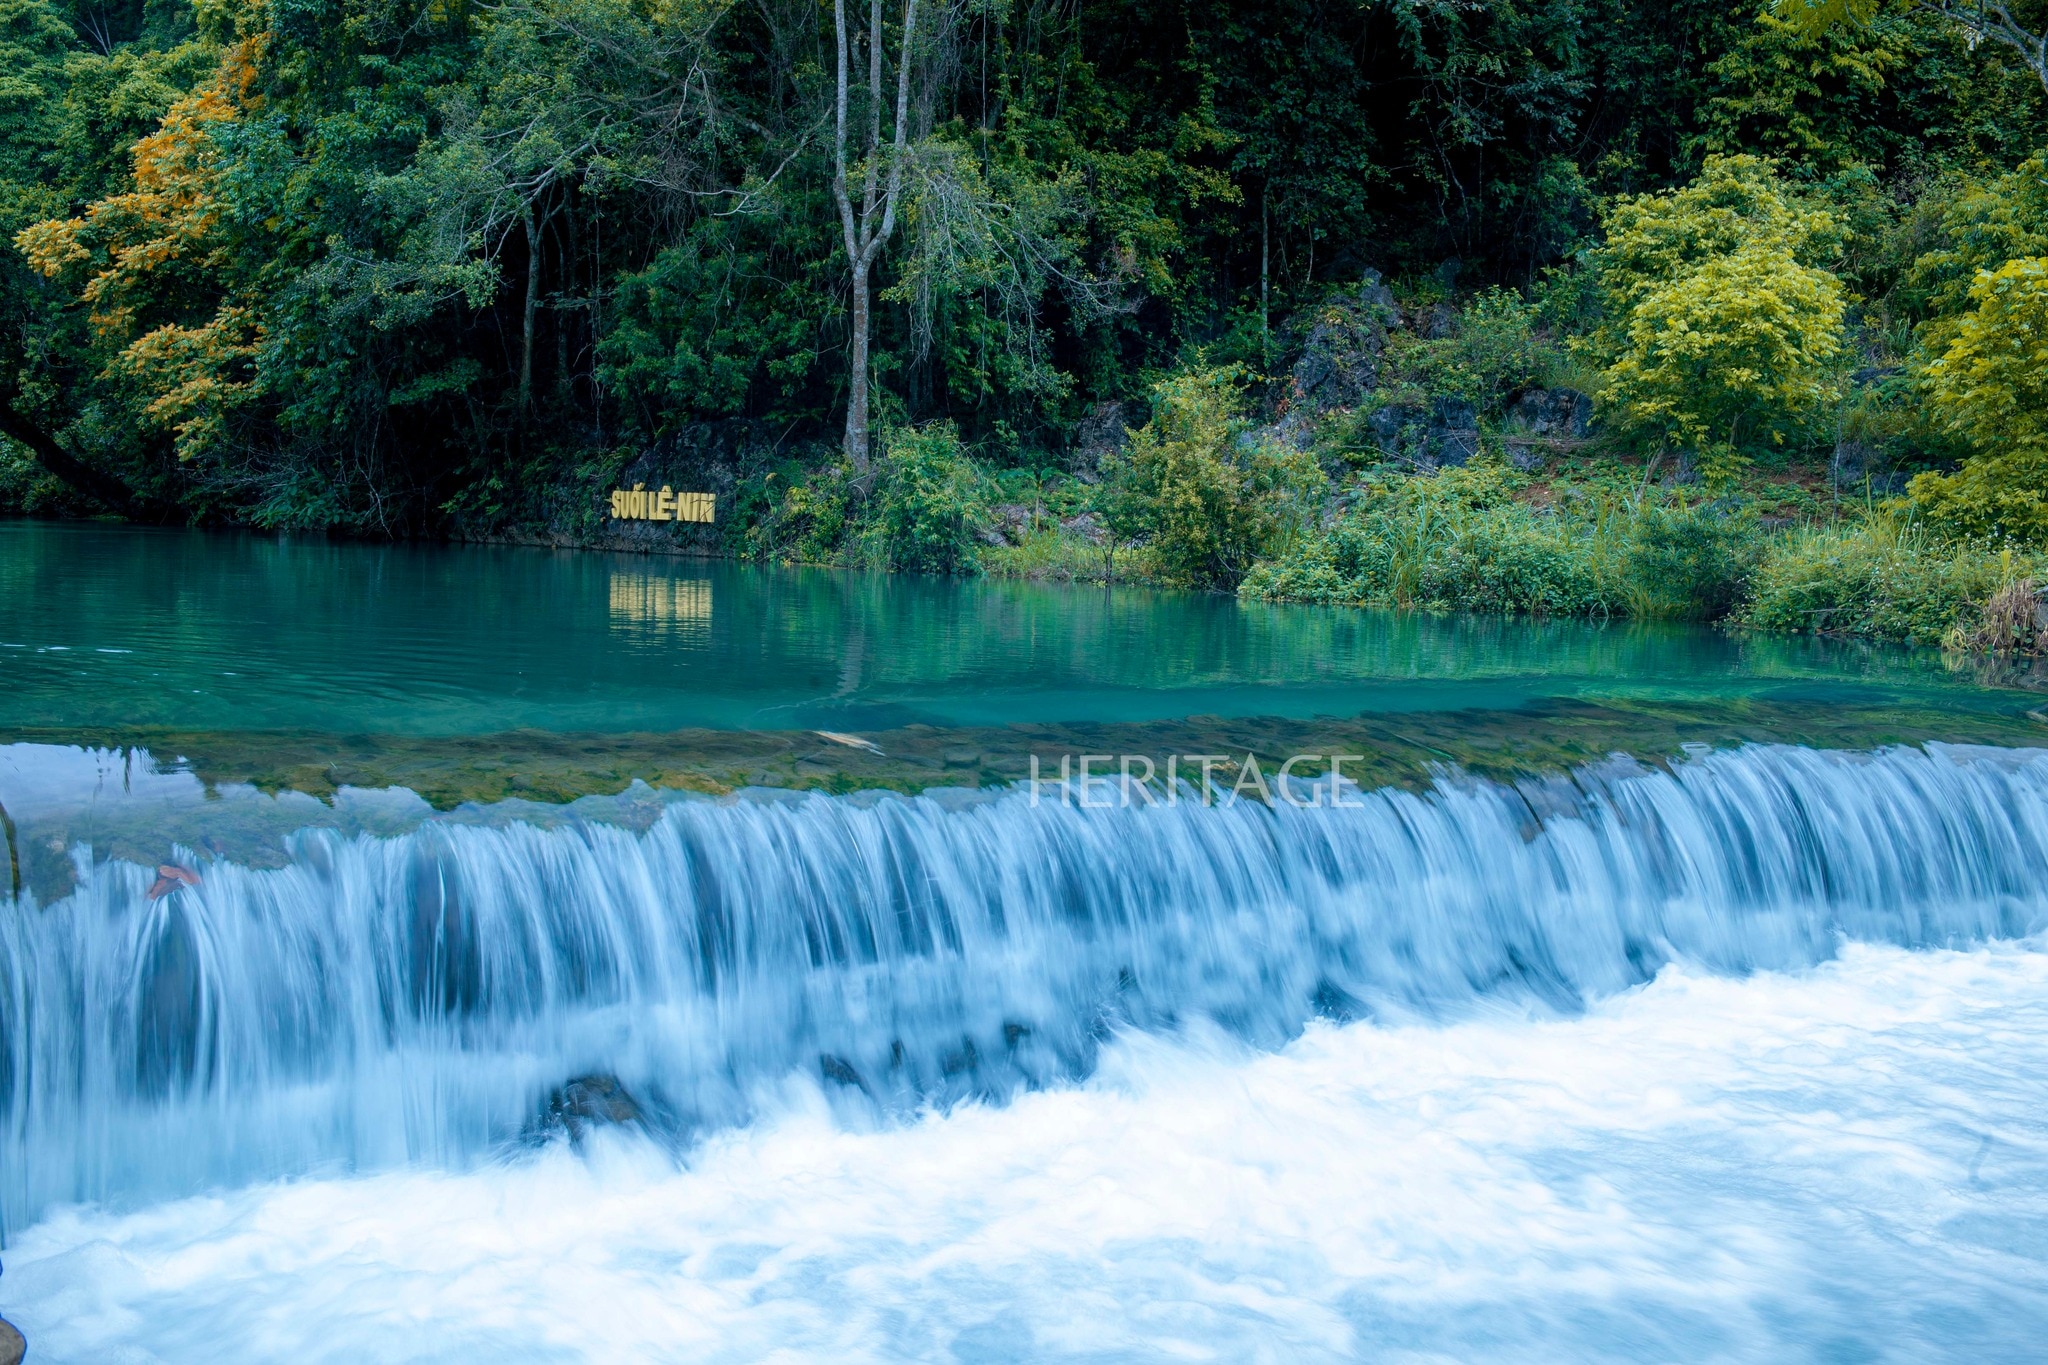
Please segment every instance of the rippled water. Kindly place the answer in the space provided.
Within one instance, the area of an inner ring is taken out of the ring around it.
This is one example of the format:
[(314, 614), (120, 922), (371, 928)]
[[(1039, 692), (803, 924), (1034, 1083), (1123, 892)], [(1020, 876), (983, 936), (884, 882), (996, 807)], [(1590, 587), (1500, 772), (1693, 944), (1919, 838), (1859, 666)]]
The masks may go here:
[(1242, 717), (1501, 707), (1588, 693), (1719, 697), (1759, 694), (1863, 700), (1909, 696), (1961, 707), (1981, 705), (1974, 674), (1956, 675), (1936, 654), (1833, 641), (1738, 637), (1700, 627), (1436, 617), (1238, 602), (1221, 595), (785, 570), (622, 555), (501, 548), (379, 547), (287, 538), (0, 522), (0, 727), (262, 729), (429, 735), (540, 729), (606, 731), (702, 726), (781, 729), (1152, 720), (1196, 714)]

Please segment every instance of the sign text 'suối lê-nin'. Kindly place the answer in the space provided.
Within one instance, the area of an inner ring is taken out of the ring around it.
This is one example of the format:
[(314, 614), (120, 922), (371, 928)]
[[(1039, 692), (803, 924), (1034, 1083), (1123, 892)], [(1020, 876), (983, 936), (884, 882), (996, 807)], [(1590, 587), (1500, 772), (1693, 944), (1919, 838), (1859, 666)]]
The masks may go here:
[(610, 496), (610, 514), (613, 519), (696, 522), (709, 523), (714, 521), (716, 495), (697, 492), (675, 492), (667, 485), (656, 491), (637, 484), (632, 490), (614, 490)]

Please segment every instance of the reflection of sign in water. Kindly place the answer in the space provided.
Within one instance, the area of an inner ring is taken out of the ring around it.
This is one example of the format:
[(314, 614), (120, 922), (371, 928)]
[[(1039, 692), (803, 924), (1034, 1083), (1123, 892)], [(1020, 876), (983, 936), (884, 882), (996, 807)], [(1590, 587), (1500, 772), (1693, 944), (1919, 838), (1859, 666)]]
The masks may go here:
[(709, 523), (714, 521), (715, 494), (694, 492), (674, 492), (668, 485), (656, 490), (647, 490), (640, 484), (629, 490), (614, 490), (610, 496), (610, 514), (613, 519), (696, 522)]
[(711, 584), (704, 579), (678, 579), (645, 575), (615, 575), (610, 579), (610, 612), (615, 622), (692, 625), (708, 623), (711, 613)]

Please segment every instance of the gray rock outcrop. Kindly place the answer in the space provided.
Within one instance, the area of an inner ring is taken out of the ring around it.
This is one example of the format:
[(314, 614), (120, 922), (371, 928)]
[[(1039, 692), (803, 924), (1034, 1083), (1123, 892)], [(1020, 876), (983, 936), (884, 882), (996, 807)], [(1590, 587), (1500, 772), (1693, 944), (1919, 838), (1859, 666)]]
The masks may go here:
[(1427, 408), (1417, 404), (1395, 403), (1381, 407), (1368, 416), (1365, 424), (1385, 458), (1404, 459), (1423, 469), (1462, 466), (1480, 452), (1480, 436), (1476, 412), (1469, 402), (1448, 395), (1435, 398)]
[(1546, 451), (1587, 439), (1593, 412), (1593, 401), (1588, 395), (1571, 388), (1525, 390), (1506, 411), (1506, 447), (1511, 464), (1527, 473), (1542, 467)]
[(1838, 496), (1896, 496), (1904, 492), (1907, 476), (1893, 468), (1893, 460), (1880, 445), (1851, 439), (1838, 442), (1830, 462), (1831, 485)]
[(1150, 417), (1145, 404), (1133, 401), (1107, 401), (1094, 404), (1074, 429), (1072, 450), (1076, 468), (1084, 477), (1093, 473), (1104, 457), (1122, 449), (1128, 443), (1129, 431), (1145, 424)]
[(1479, 453), (1480, 443), (1477, 414), (1472, 404), (1456, 397), (1442, 396), (1434, 401), (1429, 425), (1425, 434), (1425, 462), (1439, 468), (1462, 466)]
[(1589, 396), (1575, 389), (1529, 389), (1517, 397), (1507, 412), (1509, 426), (1517, 432), (1550, 441), (1575, 441), (1587, 438), (1594, 403)]
[(1367, 270), (1358, 287), (1315, 310), (1298, 358), (1289, 373), (1287, 404), (1290, 409), (1319, 413), (1360, 404), (1378, 385), (1388, 328), (1399, 320), (1394, 298), (1377, 271)]

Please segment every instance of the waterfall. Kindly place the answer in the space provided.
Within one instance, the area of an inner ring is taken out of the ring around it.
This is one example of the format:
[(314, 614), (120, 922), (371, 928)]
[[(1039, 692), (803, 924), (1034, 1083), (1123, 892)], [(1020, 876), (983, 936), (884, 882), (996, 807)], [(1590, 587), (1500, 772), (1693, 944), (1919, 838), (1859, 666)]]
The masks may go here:
[(1428, 792), (1357, 792), (1343, 809), (1193, 802), (1089, 810), (1016, 792), (984, 797), (678, 799), (644, 832), (597, 822), (429, 822), (393, 838), (302, 829), (281, 868), (196, 860), (201, 883), (150, 899), (153, 869), (75, 850), (76, 890), (48, 906), (22, 894), (0, 920), (0, 1226), (19, 1227), (58, 1201), (148, 1199), (309, 1170), (482, 1160), (533, 1134), (550, 1095), (578, 1076), (617, 1078), (656, 1133), (676, 1142), (705, 1127), (742, 1123), (770, 1090), (806, 1075), (859, 1122), (1084, 1076), (1112, 1032), (1205, 1019), (1258, 1047), (1282, 1045), (1314, 1018), (1441, 1018), (1485, 998), (1556, 1013), (1643, 982), (1674, 958), (1722, 973), (1811, 965), (1847, 938), (1926, 947), (2032, 934), (2048, 926), (2048, 754), (1936, 746), (1862, 754), (1761, 746), (1696, 755), (1661, 770), (1619, 760), (1515, 786), (1445, 774)]

